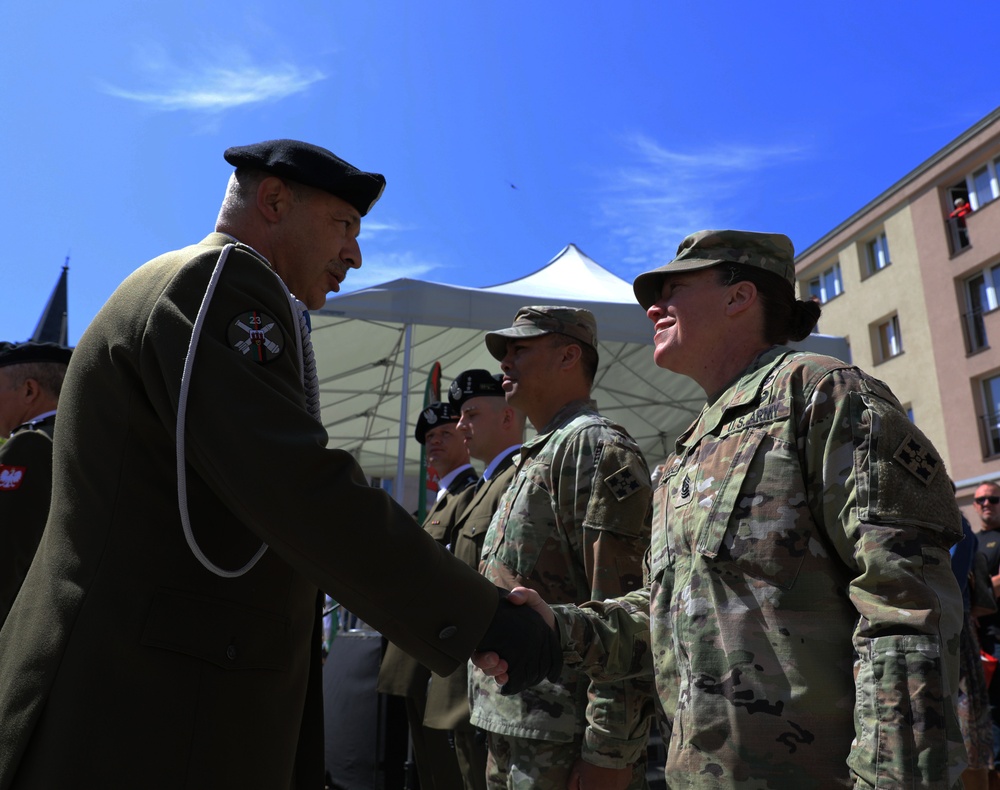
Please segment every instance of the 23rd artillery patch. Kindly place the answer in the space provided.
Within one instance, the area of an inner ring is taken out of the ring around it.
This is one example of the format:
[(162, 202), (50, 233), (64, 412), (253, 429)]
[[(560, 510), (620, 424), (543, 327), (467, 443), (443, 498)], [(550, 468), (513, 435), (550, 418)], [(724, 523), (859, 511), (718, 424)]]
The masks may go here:
[(263, 363), (276, 359), (282, 352), (284, 344), (283, 332), (275, 320), (266, 314), (256, 310), (249, 310), (241, 313), (232, 320), (227, 330), (227, 338), (231, 346), (253, 362)]

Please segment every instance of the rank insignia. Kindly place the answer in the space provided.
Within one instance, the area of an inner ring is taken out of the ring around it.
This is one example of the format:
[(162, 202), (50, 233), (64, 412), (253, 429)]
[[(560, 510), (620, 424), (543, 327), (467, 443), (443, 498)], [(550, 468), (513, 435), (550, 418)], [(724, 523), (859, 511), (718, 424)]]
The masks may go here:
[(892, 456), (898, 462), (925, 485), (930, 485), (940, 466), (940, 461), (932, 453), (931, 449), (923, 444), (911, 434), (908, 434)]
[(605, 484), (608, 486), (618, 501), (624, 500), (643, 487), (630, 468), (626, 466), (604, 479)]
[(23, 481), (26, 467), (15, 466), (0, 464), (0, 491), (9, 491), (18, 489)]
[(678, 507), (688, 503), (692, 497), (692, 487), (690, 479), (688, 475), (685, 475), (675, 498), (674, 503), (675, 507)]
[(227, 332), (227, 339), (233, 348), (252, 361), (262, 363), (273, 360), (281, 354), (284, 342), (282, 332), (274, 319), (263, 313), (256, 310), (249, 310), (238, 315), (231, 322)]

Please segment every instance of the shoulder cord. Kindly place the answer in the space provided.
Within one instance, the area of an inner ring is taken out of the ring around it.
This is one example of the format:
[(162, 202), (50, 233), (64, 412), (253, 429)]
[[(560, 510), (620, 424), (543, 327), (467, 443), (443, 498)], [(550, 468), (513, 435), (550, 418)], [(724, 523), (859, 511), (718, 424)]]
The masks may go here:
[(265, 542), (246, 565), (235, 571), (226, 570), (215, 565), (201, 550), (193, 534), (187, 503), (187, 486), (185, 460), (185, 435), (187, 402), (197, 346), (209, 305), (229, 254), (235, 245), (230, 243), (223, 248), (196, 317), (182, 375), (177, 414), (176, 431), (176, 454), (178, 485), (178, 503), (184, 535), (189, 547), (196, 558), (208, 571), (222, 578), (237, 578), (245, 574), (256, 564), (266, 551), (268, 547)]

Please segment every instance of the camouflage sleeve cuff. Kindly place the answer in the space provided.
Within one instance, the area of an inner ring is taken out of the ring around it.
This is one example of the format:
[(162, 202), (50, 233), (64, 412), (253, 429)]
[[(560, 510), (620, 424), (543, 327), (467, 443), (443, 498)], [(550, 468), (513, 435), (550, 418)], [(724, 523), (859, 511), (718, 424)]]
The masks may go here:
[(589, 727), (585, 730), (581, 751), (581, 755), (583, 759), (592, 764), (608, 768), (624, 768), (637, 762), (642, 758), (647, 748), (648, 730), (639, 737), (628, 740), (611, 739)]
[(652, 678), (653, 670), (649, 640), (648, 587), (617, 599), (601, 602), (590, 602), (580, 605), (553, 605), (563, 653), (564, 665), (587, 674), (593, 681), (606, 682), (638, 677)]

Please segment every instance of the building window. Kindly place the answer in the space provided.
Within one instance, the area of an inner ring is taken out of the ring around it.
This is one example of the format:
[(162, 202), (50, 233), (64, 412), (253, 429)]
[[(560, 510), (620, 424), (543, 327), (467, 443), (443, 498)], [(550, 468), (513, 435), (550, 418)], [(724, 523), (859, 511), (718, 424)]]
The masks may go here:
[(866, 268), (865, 277), (871, 276), (891, 264), (887, 239), (885, 233), (881, 232), (876, 237), (865, 244), (865, 260)]
[(876, 362), (883, 362), (902, 353), (902, 344), (898, 318), (896, 314), (877, 324), (875, 333), (877, 345), (874, 355)]
[(970, 175), (966, 179), (969, 191), (970, 200), (974, 211), (1000, 197), (1000, 184), (997, 177), (997, 161), (992, 161)]
[(838, 261), (830, 268), (822, 272), (820, 276), (811, 280), (809, 284), (809, 295), (819, 300), (820, 304), (824, 304), (844, 292), (843, 287), (840, 266)]
[(984, 453), (987, 457), (991, 456), (1000, 455), (1000, 375), (983, 380), (984, 415), (980, 418), (983, 431), (984, 445)]
[(994, 266), (967, 279), (965, 284), (966, 298), (966, 311), (963, 317), (963, 327), (968, 353), (974, 353), (988, 346), (988, 341), (982, 316), (1000, 307), (1000, 266)]

